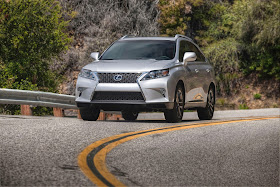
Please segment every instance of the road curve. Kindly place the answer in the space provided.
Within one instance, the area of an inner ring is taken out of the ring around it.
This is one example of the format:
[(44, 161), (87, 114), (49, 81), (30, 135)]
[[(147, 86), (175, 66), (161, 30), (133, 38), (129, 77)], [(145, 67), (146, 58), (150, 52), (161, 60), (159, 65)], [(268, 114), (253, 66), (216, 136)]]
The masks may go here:
[[(279, 135), (280, 129), (279, 118), (271, 118), (271, 116), (280, 116), (280, 109), (262, 109), (258, 110), (228, 111), (220, 111), (215, 114), (213, 121), (198, 121), (195, 113), (185, 113), (185, 120), (179, 124), (169, 124), (164, 122), (162, 114), (156, 113), (152, 114), (142, 114), (137, 122), (116, 121), (98, 122), (86, 122), (72, 118), (34, 117), (12, 116), (0, 116), (0, 138), (1, 142), (0, 163), (0, 184), (4, 186), (15, 185), (25, 186), (52, 185), (60, 185), (85, 186), (92, 185), (91, 181), (82, 173), (79, 167), (89, 166), (79, 159), (79, 166), (77, 162), (77, 157), (81, 158), (85, 150), (92, 151), (88, 146), (99, 142), (103, 143), (114, 140), (112, 138), (117, 136), (121, 137), (125, 134), (131, 136), (107, 145), (109, 149), (96, 153), (102, 155), (97, 160), (99, 170), (108, 168), (108, 172), (101, 171), (102, 176), (120, 182), (111, 185), (146, 186), (209, 186), (226, 185), (230, 186), (237, 185), (260, 185), (279, 186)], [(160, 130), (147, 132), (151, 129), (163, 129), (159, 134)], [(139, 134), (139, 131), (146, 131), (146, 134)], [(260, 117), (264, 119), (255, 119)]]
[[(94, 143), (89, 146), (80, 154), (78, 159), (80, 167), (83, 171), (93, 182), (99, 186), (126, 186), (124, 184), (114, 177), (112, 173), (110, 173), (106, 166), (106, 155), (113, 149), (117, 146), (125, 142), (141, 137), (151, 135), (155, 135), (172, 131), (176, 131), (209, 126), (236, 123), (241, 123), (265, 120), (275, 119), (279, 120), (279, 116), (275, 117), (266, 117), (237, 120), (223, 121), (217, 122), (197, 123), (181, 125), (177, 125), (168, 127), (161, 128), (122, 134), (103, 139)], [(189, 181), (180, 180), (179, 185), (186, 185), (187, 183), (191, 184), (191, 182)], [(165, 182), (162, 184), (153, 184), (161, 186), (168, 184)], [(172, 141), (170, 146), (166, 147), (170, 147), (174, 146), (174, 142)], [(174, 185), (174, 181), (167, 185), (169, 186)], [(147, 183), (144, 185), (142, 184), (141, 186), (151, 185), (151, 183)], [(200, 185), (209, 185), (209, 180), (208, 182)], [(270, 179), (270, 183), (267, 185), (273, 185), (273, 183)], [(122, 177), (126, 172), (121, 172)], [(122, 155), (126, 155), (125, 149)], [(131, 157), (133, 162), (135, 157)], [(164, 165), (167, 161), (162, 161)], [(116, 169), (120, 173), (121, 169)], [(221, 183), (213, 182), (217, 185)], [(139, 184), (134, 182), (135, 183), (131, 185)], [(167, 152), (164, 156), (169, 154)], [(203, 164), (208, 165), (207, 162)], [(136, 164), (129, 164), (133, 166)], [(184, 145), (183, 149), (186, 149)], [(167, 149), (164, 146), (163, 149)], [(157, 153), (153, 154), (157, 156)], [(182, 160), (186, 160), (183, 157)], [(178, 165), (174, 166), (178, 168)], [(136, 146), (131, 146), (130, 148)], [(114, 167), (115, 169), (119, 167)], [(139, 169), (134, 167), (133, 167), (135, 169)], [(154, 160), (153, 158), (150, 160)], [(141, 160), (137, 162), (141, 162)], [(165, 178), (169, 176), (165, 176)], [(175, 184), (176, 186), (179, 184)], [(213, 152), (213, 150), (210, 151)], [(128, 160), (125, 161), (128, 162)], [(222, 173), (219, 174), (222, 175)], [(259, 174), (262, 175), (262, 173)]]

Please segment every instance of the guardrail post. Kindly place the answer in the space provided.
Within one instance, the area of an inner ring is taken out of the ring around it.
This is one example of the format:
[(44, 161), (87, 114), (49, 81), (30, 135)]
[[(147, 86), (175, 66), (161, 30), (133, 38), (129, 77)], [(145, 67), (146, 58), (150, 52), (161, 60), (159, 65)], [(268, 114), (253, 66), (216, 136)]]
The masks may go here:
[(30, 107), (30, 105), (21, 105), (21, 115), (32, 116), (32, 111)]
[(100, 112), (98, 120), (102, 120), (102, 121), (106, 120), (106, 114), (104, 112)]
[(77, 117), (78, 119), (82, 119), (79, 108), (77, 111)]
[(58, 108), (54, 107), (53, 109), (53, 113), (55, 117), (64, 117), (64, 113), (62, 108)]

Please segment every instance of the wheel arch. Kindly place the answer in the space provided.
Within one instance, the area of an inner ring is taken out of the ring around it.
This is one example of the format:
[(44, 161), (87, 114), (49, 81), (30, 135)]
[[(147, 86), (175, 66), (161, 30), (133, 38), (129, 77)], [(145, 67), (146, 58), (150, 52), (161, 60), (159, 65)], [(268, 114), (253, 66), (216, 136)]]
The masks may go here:
[(214, 103), (216, 103), (216, 87), (214, 83), (212, 81), (209, 86), (209, 90), (211, 88), (213, 88), (214, 94)]
[(187, 99), (186, 96), (187, 96), (185, 84), (183, 80), (179, 80), (177, 83), (176, 88), (179, 84), (180, 85), (183, 87), (184, 93), (184, 107), (185, 109), (186, 99)]
[(185, 85), (183, 81), (184, 80), (180, 80), (178, 81), (176, 86), (180, 85), (183, 86), (184, 91), (185, 89)]

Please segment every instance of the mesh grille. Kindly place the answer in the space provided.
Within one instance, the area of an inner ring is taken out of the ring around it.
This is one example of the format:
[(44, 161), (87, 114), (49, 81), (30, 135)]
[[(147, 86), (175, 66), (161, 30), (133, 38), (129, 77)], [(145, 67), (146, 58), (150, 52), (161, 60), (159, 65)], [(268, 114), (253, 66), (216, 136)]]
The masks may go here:
[[(99, 82), (102, 83), (136, 83), (137, 78), (142, 74), (140, 73), (98, 73)], [(113, 77), (117, 75), (121, 75), (122, 77), (123, 78), (119, 81), (115, 81)]]
[(94, 97), (93, 95), (93, 100), (98, 101), (131, 101), (144, 101), (144, 99), (141, 93), (139, 92), (95, 92)]

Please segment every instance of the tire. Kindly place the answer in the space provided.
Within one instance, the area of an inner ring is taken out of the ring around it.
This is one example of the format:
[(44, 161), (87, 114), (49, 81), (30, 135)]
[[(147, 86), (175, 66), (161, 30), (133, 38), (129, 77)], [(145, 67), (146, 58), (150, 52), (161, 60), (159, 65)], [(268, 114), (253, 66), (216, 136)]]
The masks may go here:
[(197, 111), (198, 116), (200, 120), (211, 120), (213, 118), (214, 112), (215, 106), (214, 108), (215, 102), (215, 93), (213, 87), (210, 87), (208, 92), (207, 99), (207, 103), (205, 108), (199, 108)]
[(98, 118), (100, 113), (100, 109), (98, 109), (91, 107), (87, 107), (89, 108), (80, 108), (80, 110), (81, 118), (86, 121), (96, 121)]
[(139, 112), (124, 111), (122, 111), (122, 116), (125, 120), (129, 121), (133, 121), (137, 119)]
[(174, 123), (181, 122), (183, 117), (184, 108), (185, 98), (185, 93), (182, 85), (177, 85), (175, 93), (174, 104), (174, 105), (173, 109), (164, 111), (164, 114), (166, 121), (170, 123)]

